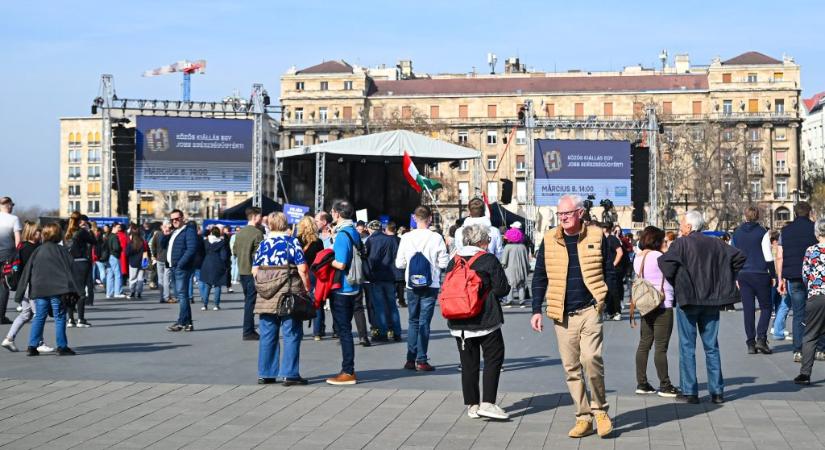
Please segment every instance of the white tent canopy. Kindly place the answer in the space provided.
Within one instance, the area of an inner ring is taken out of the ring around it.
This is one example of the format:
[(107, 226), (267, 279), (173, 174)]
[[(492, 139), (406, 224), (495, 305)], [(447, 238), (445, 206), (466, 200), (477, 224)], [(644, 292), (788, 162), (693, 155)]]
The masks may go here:
[(305, 156), (313, 156), (318, 153), (333, 155), (346, 155), (366, 157), (402, 157), (405, 151), (413, 158), (445, 161), (450, 160), (475, 159), (480, 157), (480, 152), (472, 149), (404, 130), (395, 130), (332, 141), (325, 143), (277, 151), (277, 158), (287, 158)]

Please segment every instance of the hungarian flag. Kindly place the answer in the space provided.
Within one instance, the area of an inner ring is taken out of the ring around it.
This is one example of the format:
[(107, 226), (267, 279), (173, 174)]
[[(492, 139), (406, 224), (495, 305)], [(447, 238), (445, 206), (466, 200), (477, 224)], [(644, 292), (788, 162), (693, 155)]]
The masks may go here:
[(413, 163), (409, 155), (405, 150), (403, 157), (403, 173), (405, 178), (412, 188), (419, 193), (424, 189), (431, 191), (443, 187), (438, 181), (424, 177), (419, 172)]

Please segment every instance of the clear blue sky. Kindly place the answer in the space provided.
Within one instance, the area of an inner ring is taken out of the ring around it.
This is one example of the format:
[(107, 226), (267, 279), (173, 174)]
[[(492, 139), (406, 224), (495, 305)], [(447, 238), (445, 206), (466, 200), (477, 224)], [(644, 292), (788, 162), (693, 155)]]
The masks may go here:
[(4, 2), (0, 10), (0, 149), (0, 195), (12, 195), (18, 205), (58, 206), (59, 117), (89, 114), (90, 101), (97, 95), (100, 73), (113, 73), (118, 95), (133, 98), (179, 98), (180, 78), (175, 75), (141, 79), (141, 72), (182, 59), (208, 59), (208, 74), (193, 76), (192, 97), (197, 100), (215, 100), (239, 90), (246, 97), (253, 82), (262, 82), (276, 98), (280, 76), (292, 65), (303, 67), (333, 58), (363, 65), (394, 64), (399, 59), (412, 59), (417, 72), (465, 72), (484, 67), (488, 50), (498, 54), (500, 70), (504, 57), (517, 55), (529, 66), (541, 70), (565, 69), (607, 70), (638, 63), (653, 67), (662, 48), (672, 54), (687, 52), (693, 64), (708, 64), (714, 56), (728, 58), (753, 49), (777, 58), (791, 54), (802, 67), (803, 97), (825, 89), (825, 36), (819, 23), (825, 12), (825, 2), (811, 0), (788, 2), (765, 1), (619, 2), (382, 1), (324, 1), (283, 3), (279, 1), (144, 1), (138, 2), (56, 1), (38, 2)]

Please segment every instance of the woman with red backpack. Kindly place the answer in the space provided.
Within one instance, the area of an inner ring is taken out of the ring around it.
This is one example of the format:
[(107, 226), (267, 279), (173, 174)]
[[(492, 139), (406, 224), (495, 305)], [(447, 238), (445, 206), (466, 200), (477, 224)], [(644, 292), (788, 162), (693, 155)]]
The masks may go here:
[[(456, 339), (462, 370), (462, 386), (464, 401), (468, 408), (468, 417), (473, 418), (484, 417), (502, 420), (508, 419), (509, 415), (496, 404), (499, 380), (505, 352), (505, 347), (501, 327), (504, 321), (499, 299), (506, 296), (510, 290), (504, 270), (496, 257), (485, 251), (489, 244), (489, 228), (481, 225), (471, 225), (464, 228), (462, 236), (463, 244), (447, 268), (447, 275), (439, 299), (443, 315), (447, 318), (449, 331)], [(482, 350), (484, 355), (483, 383), (483, 399), (479, 391), (479, 379), (480, 359)], [(472, 313), (460, 314), (462, 300)], [(464, 299), (455, 297), (463, 292), (467, 292)]]

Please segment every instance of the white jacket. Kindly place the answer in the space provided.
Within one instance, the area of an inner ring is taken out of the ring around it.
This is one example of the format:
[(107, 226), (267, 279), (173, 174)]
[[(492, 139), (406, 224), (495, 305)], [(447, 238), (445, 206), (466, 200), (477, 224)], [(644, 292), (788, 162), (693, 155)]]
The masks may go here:
[(417, 252), (421, 252), (431, 264), (431, 275), (432, 281), (431, 288), (439, 288), (441, 271), (446, 268), (449, 262), (449, 257), (444, 239), (438, 234), (429, 230), (423, 229), (416, 229), (402, 235), (394, 265), (399, 269), (405, 269), (405, 284), (409, 279), (409, 274), (408, 263)]
[(464, 247), (463, 240), (463, 231), (464, 227), (472, 225), (480, 225), (488, 227), (489, 231), (490, 241), (487, 250), (489, 253), (493, 254), (500, 260), (503, 253), (503, 247), (501, 235), (499, 230), (491, 225), (490, 219), (486, 217), (467, 217), (464, 221), (463, 226), (456, 231), (455, 240), (455, 247), (459, 250)]

